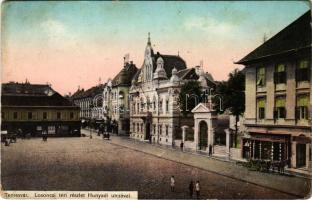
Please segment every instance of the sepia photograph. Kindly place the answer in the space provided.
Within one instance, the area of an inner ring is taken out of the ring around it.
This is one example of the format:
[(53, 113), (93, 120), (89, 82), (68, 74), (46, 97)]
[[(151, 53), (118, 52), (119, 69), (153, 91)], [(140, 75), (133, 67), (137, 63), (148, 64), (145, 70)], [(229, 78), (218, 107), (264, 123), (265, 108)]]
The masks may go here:
[(312, 90), (311, 39), (311, 2), (302, 0), (284, 1), (37, 1), (10, 0), (1, 2), (1, 168), (0, 197), (5, 199), (164, 199), (311, 199), (312, 167)]

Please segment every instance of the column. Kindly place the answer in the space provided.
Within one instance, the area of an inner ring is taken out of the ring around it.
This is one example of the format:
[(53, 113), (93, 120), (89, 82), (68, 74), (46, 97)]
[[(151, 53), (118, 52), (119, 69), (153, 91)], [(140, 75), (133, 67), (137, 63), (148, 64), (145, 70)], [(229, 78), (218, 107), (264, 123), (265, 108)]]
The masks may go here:
[(279, 143), (279, 160), (281, 161), (282, 147), (282, 143)]
[(253, 140), (253, 158), (254, 160), (255, 152), (255, 140)]
[(260, 140), (259, 149), (259, 157), (261, 161), (262, 150), (261, 152), (262, 148), (262, 142)]
[(229, 158), (230, 156), (230, 133), (229, 129), (227, 129), (225, 130), (226, 136), (226, 153)]
[(309, 159), (309, 151), (310, 145), (308, 142), (306, 145), (306, 168), (309, 169), (310, 162)]
[(275, 143), (271, 142), (272, 143), (271, 148), (271, 159), (273, 162), (274, 156), (274, 144)]
[(198, 150), (198, 121), (199, 120), (195, 119), (194, 128), (194, 135), (195, 149)]
[(291, 166), (292, 168), (296, 168), (296, 150), (297, 142), (293, 141), (292, 141), (291, 146)]
[(186, 130), (186, 127), (184, 125), (182, 128), (182, 141), (184, 144), (185, 140), (185, 136), (186, 132), (185, 134)]

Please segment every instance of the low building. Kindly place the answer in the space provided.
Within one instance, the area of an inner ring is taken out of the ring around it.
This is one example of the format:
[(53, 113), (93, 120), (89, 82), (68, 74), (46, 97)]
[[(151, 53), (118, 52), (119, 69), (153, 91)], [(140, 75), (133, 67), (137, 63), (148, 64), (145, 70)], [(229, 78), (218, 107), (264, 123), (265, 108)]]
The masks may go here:
[(52, 89), (49, 85), (31, 84), (29, 82), (23, 83), (17, 83), (11, 82), (2, 84), (1, 103), (1, 129), (6, 130), (10, 133), (30, 134), (34, 136), (41, 135), (42, 131), (47, 131), (48, 134), (54, 136), (80, 136), (80, 128), (79, 107), (74, 105), (68, 100)]
[(250, 159), (271, 160), (276, 162), (283, 161), (293, 168), (307, 169), (311, 163), (311, 116), (312, 107), (311, 103), (312, 95), (311, 78), (312, 74), (311, 65), (311, 13), (309, 11), (303, 15), (239, 61), (236, 63), (245, 65), (246, 75), (246, 106), (244, 123), (247, 134), (243, 140), (243, 158)]

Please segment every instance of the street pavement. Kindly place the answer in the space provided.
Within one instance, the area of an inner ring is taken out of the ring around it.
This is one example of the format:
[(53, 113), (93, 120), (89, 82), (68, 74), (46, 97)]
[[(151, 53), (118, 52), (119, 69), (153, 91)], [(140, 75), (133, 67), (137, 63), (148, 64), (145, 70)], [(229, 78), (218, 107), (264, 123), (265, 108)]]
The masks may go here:
[[(113, 136), (110, 141), (104, 140), (94, 134), (92, 140), (88, 137), (74, 138), (49, 138), (47, 142), (43, 142), (40, 138), (34, 138), (26, 140), (19, 140), (7, 147), (1, 144), (1, 182), (3, 190), (44, 190), (97, 191), (139, 191), (139, 198), (168, 199), (174, 199), (189, 198), (188, 191), (188, 185), (191, 180), (195, 181), (199, 180), (201, 184), (201, 198), (234, 198), (238, 199), (247, 198), (293, 199), (299, 197), (293, 195), (253, 184), (206, 170), (202, 168), (192, 166), (181, 161), (178, 162), (165, 158), (165, 155), (171, 155), (172, 150), (159, 148), (152, 145), (131, 141), (131, 140)], [(161, 149), (156, 156), (150, 153), (147, 153), (141, 150), (146, 144), (153, 148)], [(175, 193), (170, 191), (170, 177), (174, 174), (176, 181)], [(182, 155), (179, 159), (185, 159)], [(182, 153), (184, 156), (189, 154)], [(128, 148), (125, 144), (129, 144)], [(213, 159), (204, 158), (208, 160)]]

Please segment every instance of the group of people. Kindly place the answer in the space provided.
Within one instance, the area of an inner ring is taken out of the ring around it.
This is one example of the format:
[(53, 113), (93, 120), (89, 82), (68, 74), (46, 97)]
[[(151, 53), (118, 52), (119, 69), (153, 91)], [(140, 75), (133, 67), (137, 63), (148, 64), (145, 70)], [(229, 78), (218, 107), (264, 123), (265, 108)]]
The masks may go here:
[[(200, 197), (200, 184), (198, 180), (197, 180), (195, 184), (195, 186), (196, 198), (199, 199)], [(194, 183), (191, 179), (189, 186), (189, 192), (190, 198), (193, 198), (194, 188)], [(170, 180), (170, 184), (171, 192), (174, 192), (175, 190), (175, 180), (174, 176), (171, 176)]]

